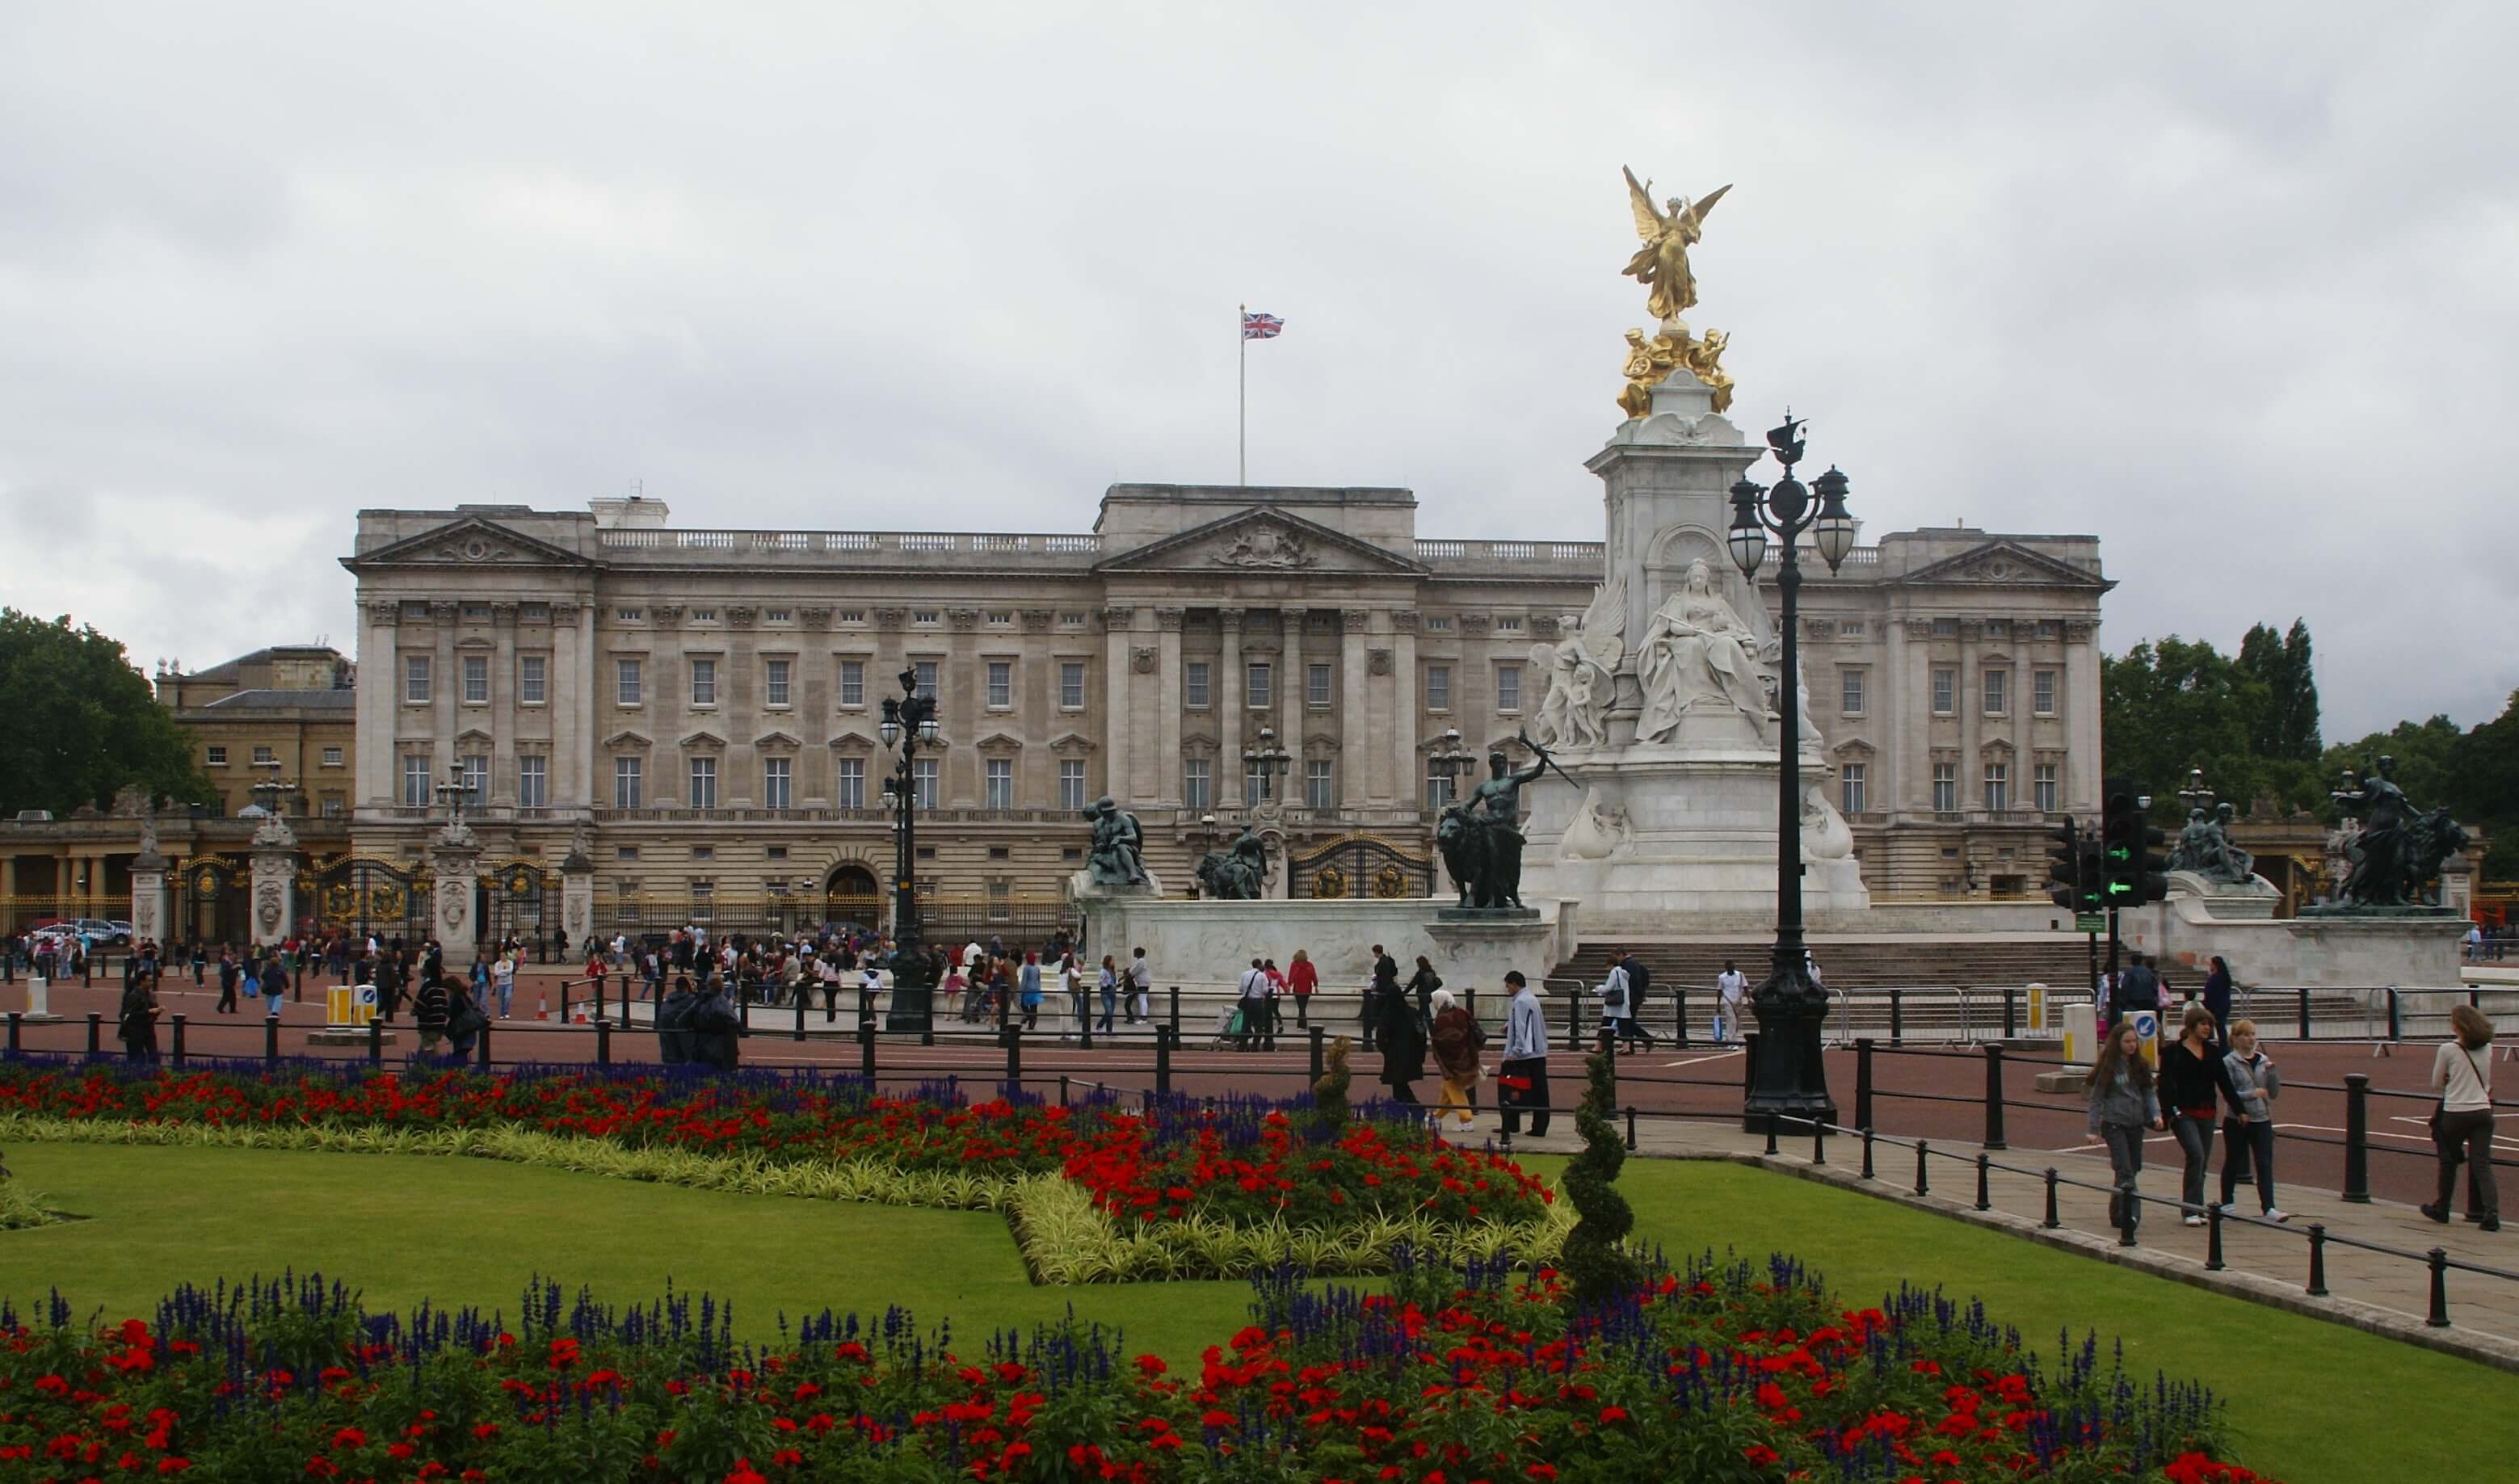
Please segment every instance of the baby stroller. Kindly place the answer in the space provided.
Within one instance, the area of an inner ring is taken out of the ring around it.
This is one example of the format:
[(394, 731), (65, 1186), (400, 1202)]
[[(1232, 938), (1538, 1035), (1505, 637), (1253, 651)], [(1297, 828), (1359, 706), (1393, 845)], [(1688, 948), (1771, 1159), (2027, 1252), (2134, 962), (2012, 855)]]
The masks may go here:
[(1244, 1049), (1245, 1032), (1241, 1008), (1238, 1003), (1219, 1012), (1210, 1050)]

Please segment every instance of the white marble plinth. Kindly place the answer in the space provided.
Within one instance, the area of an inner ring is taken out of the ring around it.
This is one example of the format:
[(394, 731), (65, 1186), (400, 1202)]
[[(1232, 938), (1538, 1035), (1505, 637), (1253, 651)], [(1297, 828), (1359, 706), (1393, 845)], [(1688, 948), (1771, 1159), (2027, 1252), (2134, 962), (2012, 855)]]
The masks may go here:
[(2273, 919), (2282, 897), (2279, 890), (2263, 877), (2252, 875), (2246, 883), (2233, 883), (2217, 880), (2197, 872), (2181, 870), (2169, 873), (2170, 905), (2187, 921)]
[(2468, 922), (2457, 917), (2311, 917), (2248, 920), (2212, 916), (2198, 898), (2173, 898), (2123, 913), (2122, 930), (2129, 946), (2177, 964), (2202, 969), (2216, 954), (2227, 959), (2236, 980), (2248, 984), (2321, 989), (2455, 985), (2460, 978), (2460, 946)]
[[(1524, 893), (1582, 901), (1587, 914), (1624, 921), (1678, 923), (1683, 918), (1773, 916), (1776, 900), (1778, 847), (1778, 764), (1773, 750), (1735, 745), (1707, 748), (1629, 745), (1564, 754), (1560, 761), (1584, 786), (1580, 792), (1553, 773), (1525, 787)], [(1857, 862), (1847, 855), (1819, 859), (1804, 851), (1802, 885), (1806, 912), (1861, 912), (1871, 905)], [(1806, 753), (1799, 765), (1804, 792), (1826, 780), (1826, 764)]]
[(1274, 958), (1282, 971), (1298, 948), (1306, 950), (1327, 991), (1349, 991), (1371, 980), (1373, 943), (1381, 943), (1401, 966), (1403, 980), (1417, 955), (1428, 955), (1450, 988), (1499, 989), (1506, 970), (1519, 970), (1534, 983), (1573, 954), (1574, 904), (1532, 899), (1535, 915), (1526, 918), (1440, 920), (1437, 913), (1456, 904), (1453, 897), (1225, 900), (1166, 899), (1125, 892), (1079, 892), (1088, 962), (1109, 954), (1124, 969), (1144, 946), (1157, 986), (1232, 984), (1255, 956)]

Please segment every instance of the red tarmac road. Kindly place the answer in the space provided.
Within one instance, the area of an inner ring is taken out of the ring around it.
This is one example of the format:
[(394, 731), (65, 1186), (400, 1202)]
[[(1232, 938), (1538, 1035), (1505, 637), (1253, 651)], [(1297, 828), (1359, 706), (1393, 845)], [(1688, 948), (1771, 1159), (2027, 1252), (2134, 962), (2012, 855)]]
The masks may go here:
[[(2431, 1199), (2435, 1165), (2426, 1127), (2431, 1044), (2407, 1042), (2376, 1058), (2370, 1042), (2265, 1042), (2282, 1071), (2286, 1089), (2277, 1105), (2279, 1184), (2343, 1189), (2346, 1073), (2368, 1075), (2368, 1175), (2374, 1197), (2410, 1203)], [(1875, 1049), (1873, 1123), (1878, 1131), (1973, 1153), (1986, 1133), (1987, 1055), (1982, 1049), (1918, 1045)], [(1665, 1040), (1655, 1050), (1620, 1057), (1620, 1099), (1640, 1113), (1729, 1121), (1740, 1116), (1744, 1065), (1739, 1047), (1677, 1048)], [(2005, 1054), (2005, 1161), (2038, 1169), (2040, 1152), (2091, 1150), (2077, 1094), (2037, 1092), (2032, 1076), (2053, 1064), (2053, 1053), (2023, 1051)], [(1172, 1059), (1174, 1089), (1195, 1095), (1292, 1094), (1304, 1086), (1308, 1054), (1302, 1038), (1282, 1039), (1276, 1052), (1211, 1050), (1206, 1035), (1185, 1031), (1185, 1046)], [(1064, 1074), (1076, 1090), (1096, 1082), (1132, 1092), (1153, 1086), (1152, 1046), (1142, 1036), (1085, 1050), (1044, 1034), (1022, 1045), (1024, 1079), (1046, 1094)], [(792, 1040), (793, 1011), (756, 1007), (743, 1054), (748, 1065), (857, 1068), (852, 1005), (845, 998), (836, 1023), (810, 1011), (807, 1041)], [(965, 1037), (956, 1022), (933, 1047), (903, 1037), (879, 1037), (876, 1062), (882, 1082), (904, 1084), (950, 1075), (990, 1083), (1003, 1074), (1005, 1054), (985, 1031)], [(520, 980), (513, 1020), (493, 1026), (493, 1053), (498, 1061), (585, 1062), (597, 1055), (594, 1027), (532, 1019), (537, 1000), (555, 1007), (558, 976), (539, 973)], [(169, 975), (160, 995), (167, 1016), (183, 1014), (189, 1057), (259, 1057), (265, 1034), (259, 1001), (231, 1016), (215, 1013), (216, 989)], [(66, 1021), (21, 1027), (26, 1051), (83, 1051), (90, 1012), (102, 1016), (104, 1048), (111, 1053), (118, 990), (101, 978), (93, 986), (55, 985), (51, 1007)], [(303, 1034), (324, 1023), (323, 996), (310, 979), (302, 1000), (283, 1005), (282, 1054), (359, 1059), (363, 1047), (308, 1047)], [(1843, 1122), (1853, 1122), (1858, 1054), (1848, 1047), (1827, 1053), (1828, 1077)], [(1551, 1062), (1556, 1101), (1569, 1106), (1581, 1082), (1581, 1055), (1561, 1048)], [(652, 1059), (650, 1031), (614, 1033), (610, 1050), (617, 1062)], [(2174, 1138), (2163, 1132), (2149, 1141), (2153, 1168), (2173, 1172), (2181, 1159)], [(1353, 1063), (1358, 1083), (1372, 1083), (1381, 1058), (1359, 1051)], [(2519, 1119), (2497, 1141), (2505, 1157), (2519, 1161)], [(386, 1059), (407, 1058), (415, 1038), (405, 1023)], [(1333, 1033), (1352, 1030), (1352, 1006), (1334, 1006)], [(22, 986), (0, 987), (0, 1008), (22, 1005)], [(172, 1024), (161, 1021), (159, 1049), (171, 1052)]]

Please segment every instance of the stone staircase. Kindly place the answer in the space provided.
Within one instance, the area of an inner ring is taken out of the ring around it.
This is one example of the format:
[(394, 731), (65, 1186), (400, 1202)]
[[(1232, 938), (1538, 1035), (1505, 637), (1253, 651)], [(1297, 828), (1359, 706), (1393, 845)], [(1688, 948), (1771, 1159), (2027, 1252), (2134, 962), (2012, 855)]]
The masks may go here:
[[(1950, 988), (2043, 983), (2061, 991), (2086, 993), (2087, 958), (2084, 938), (2068, 934), (1944, 937), (1894, 937), (1814, 936), (1809, 946), (1830, 989)], [(1728, 959), (1754, 982), (1765, 976), (1774, 938), (1678, 938), (1585, 941), (1576, 960), (1554, 969), (1552, 976), (1599, 982), (1611, 952), (1634, 952), (1650, 968), (1656, 989), (1709, 989)]]

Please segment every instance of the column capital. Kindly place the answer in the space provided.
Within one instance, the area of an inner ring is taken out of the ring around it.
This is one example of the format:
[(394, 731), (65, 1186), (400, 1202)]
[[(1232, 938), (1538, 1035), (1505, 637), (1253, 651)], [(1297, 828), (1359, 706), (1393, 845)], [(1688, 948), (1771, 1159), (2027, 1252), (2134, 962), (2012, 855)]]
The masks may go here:
[(398, 601), (372, 600), (366, 604), (368, 616), (371, 623), (381, 626), (393, 626), (400, 620), (402, 604)]
[(1160, 606), (1154, 609), (1159, 629), (1166, 632), (1178, 632), (1182, 627), (1186, 609), (1175, 606)]
[(1111, 604), (1104, 607), (1102, 611), (1102, 618), (1106, 628), (1117, 629), (1125, 628), (1131, 623), (1136, 610), (1133, 606), (1123, 604)]
[(1371, 610), (1363, 608), (1344, 608), (1340, 610), (1344, 629), (1350, 634), (1359, 634), (1367, 631), (1370, 623)]
[(1245, 628), (1247, 616), (1245, 610), (1221, 607), (1215, 610), (1220, 631), (1237, 634)]

